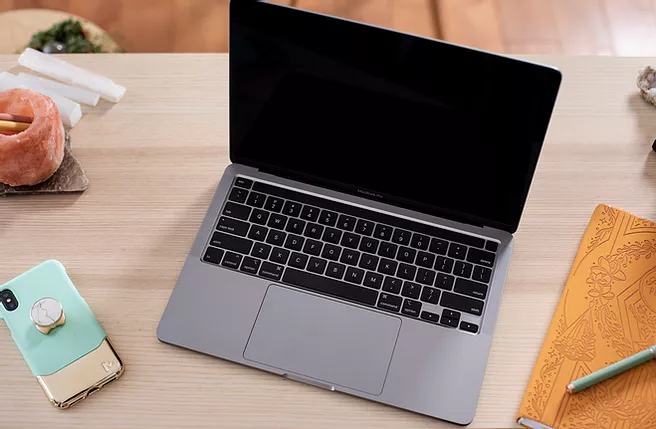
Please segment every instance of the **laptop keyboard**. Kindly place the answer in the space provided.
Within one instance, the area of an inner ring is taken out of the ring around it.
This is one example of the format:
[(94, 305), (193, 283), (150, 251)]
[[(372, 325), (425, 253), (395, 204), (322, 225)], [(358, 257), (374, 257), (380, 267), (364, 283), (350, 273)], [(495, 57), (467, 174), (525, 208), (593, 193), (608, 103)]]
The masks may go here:
[[(206, 262), (260, 277), (431, 323), (472, 333), (478, 332), (493, 271), (498, 243), (481, 238), (416, 222), (268, 184), (239, 177), (234, 182), (203, 257)], [(461, 320), (464, 313), (469, 321)]]

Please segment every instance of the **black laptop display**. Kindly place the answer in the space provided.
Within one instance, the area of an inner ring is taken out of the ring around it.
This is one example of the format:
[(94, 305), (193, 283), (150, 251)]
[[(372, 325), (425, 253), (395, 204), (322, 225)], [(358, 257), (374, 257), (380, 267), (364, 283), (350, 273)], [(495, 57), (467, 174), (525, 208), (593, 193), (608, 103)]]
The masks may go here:
[(231, 160), (341, 190), (476, 225), (490, 226), (512, 232), (516, 231), (560, 82), (560, 72), (539, 66), (420, 38), (409, 37), (316, 14), (293, 19), (304, 12), (246, 1), (233, 2), (231, 28)]

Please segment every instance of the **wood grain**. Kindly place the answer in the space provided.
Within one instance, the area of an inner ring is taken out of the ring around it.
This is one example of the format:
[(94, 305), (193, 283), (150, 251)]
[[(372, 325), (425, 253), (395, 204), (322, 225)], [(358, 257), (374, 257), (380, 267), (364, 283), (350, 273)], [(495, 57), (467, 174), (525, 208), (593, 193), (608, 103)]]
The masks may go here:
[(504, 40), (499, 20), (498, 9), (494, 0), (438, 0), (438, 6), (440, 22), (440, 29), (444, 38), (451, 42), (463, 45), (500, 53), (505, 52)]
[(575, 1), (563, 0), (551, 0), (557, 34), (560, 39), (563, 53), (570, 54), (605, 55), (610, 55), (614, 53), (613, 39), (610, 31), (609, 22), (604, 5), (603, 0), (579, 0)]
[[(512, 53), (533, 53), (531, 46), (551, 47), (549, 51), (541, 51), (547, 53), (558, 53), (562, 51), (561, 42), (558, 33), (551, 1), (547, 0), (497, 0), (499, 17), (505, 43), (512, 45), (512, 49), (506, 49)], [(521, 48), (522, 44), (526, 44), (526, 48)]]
[(615, 53), (619, 55), (650, 55), (656, 46), (656, 3), (651, 0), (604, 0), (607, 13), (610, 18), (609, 22), (610, 28), (614, 43)]
[[(502, 53), (549, 53), (619, 55), (656, 55), (656, 4), (650, 0), (339, 0), (271, 0), (288, 6), (291, 2), (301, 8), (428, 37), (437, 37), (451, 42)], [(60, 10), (86, 18), (102, 27), (128, 52), (225, 52), (228, 48), (228, 0), (0, 0), (0, 11), (19, 8), (46, 8)]]
[(228, 0), (46, 0), (0, 0), (0, 12), (11, 9), (40, 8), (59, 10), (80, 16), (93, 22), (105, 30), (128, 52), (225, 52), (228, 48)]
[[(73, 149), (92, 182), (84, 195), (37, 196), (0, 199), (0, 282), (4, 282), (47, 259), (59, 258), (107, 331), (127, 365), (123, 379), (65, 413), (51, 408), (18, 352), (6, 327), (0, 328), (0, 401), (4, 410), (1, 427), (12, 428), (216, 428), (449, 428), (453, 426), (397, 409), (295, 383), (262, 372), (159, 343), (154, 331), (228, 158), (228, 74), (226, 55), (88, 55), (67, 57), (74, 63), (102, 72), (128, 88), (125, 98), (117, 106), (104, 102), (87, 113), (72, 134)], [(529, 57), (562, 68), (565, 80), (515, 245), (514, 252), (474, 428), (513, 428), (516, 412), (588, 219), (597, 203), (607, 203), (656, 220), (656, 154), (649, 148), (656, 134), (656, 110), (639, 98), (635, 86), (636, 71), (655, 58), (563, 57)], [(0, 70), (16, 70), (16, 56), (0, 56)]]
[[(438, 23), (434, 18), (434, 9), (431, 8), (436, 0), (295, 0), (295, 6), (299, 8), (345, 18), (373, 25), (428, 37), (438, 37)], [(285, 0), (279, 0), (275, 3), (290, 4)]]

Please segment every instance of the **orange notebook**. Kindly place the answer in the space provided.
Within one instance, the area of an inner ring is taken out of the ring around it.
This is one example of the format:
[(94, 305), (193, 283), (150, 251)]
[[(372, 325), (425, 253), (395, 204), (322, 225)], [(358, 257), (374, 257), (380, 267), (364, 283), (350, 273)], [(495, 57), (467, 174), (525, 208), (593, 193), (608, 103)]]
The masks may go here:
[(638, 217), (618, 209), (601, 205), (596, 208), (586, 231), (534, 370), (518, 415), (518, 422), (528, 428), (579, 429), (643, 429), (656, 428), (656, 361), (650, 362), (575, 394), (566, 393), (568, 383), (656, 344), (656, 223)]

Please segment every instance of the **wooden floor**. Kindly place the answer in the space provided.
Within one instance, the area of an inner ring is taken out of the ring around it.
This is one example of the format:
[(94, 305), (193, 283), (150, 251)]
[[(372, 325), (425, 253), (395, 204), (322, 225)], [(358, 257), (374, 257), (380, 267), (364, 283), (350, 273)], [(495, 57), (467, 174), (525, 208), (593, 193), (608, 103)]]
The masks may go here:
[[(431, 37), (440, 37), (453, 42), (504, 53), (553, 53), (609, 55), (656, 55), (656, 0), (297, 0), (299, 7)], [(222, 52), (227, 50), (228, 0), (0, 0), (0, 11), (17, 8), (42, 7), (68, 11), (94, 21), (109, 32), (128, 52)], [(288, 5), (291, 0), (275, 0)]]

